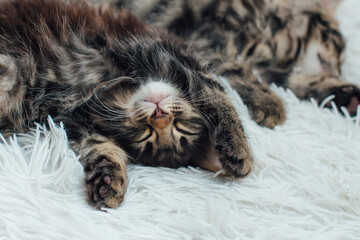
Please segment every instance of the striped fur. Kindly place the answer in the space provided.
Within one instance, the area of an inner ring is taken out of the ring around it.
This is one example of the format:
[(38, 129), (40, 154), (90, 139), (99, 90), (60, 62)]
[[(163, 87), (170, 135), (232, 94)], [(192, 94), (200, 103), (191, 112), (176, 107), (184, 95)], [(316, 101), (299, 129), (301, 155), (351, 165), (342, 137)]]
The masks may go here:
[(117, 207), (124, 198), (127, 183), (126, 174), (126, 164), (130, 162), (153, 166), (178, 167), (191, 165), (204, 167), (216, 171), (222, 168), (230, 175), (237, 177), (244, 177), (250, 172), (252, 165), (252, 158), (239, 117), (223, 89), (210, 73), (207, 68), (183, 41), (172, 35), (164, 33), (148, 26), (126, 11), (117, 11), (109, 7), (98, 7), (81, 0), (8, 0), (0, 2), (0, 128), (3, 134), (8, 135), (17, 132), (25, 132), (36, 122), (44, 123), (49, 113), (57, 122), (62, 121), (65, 125), (71, 145), (76, 152), (81, 155), (81, 161), (84, 166), (89, 202), (95, 206)]
[[(198, 53), (202, 53), (205, 58), (211, 58), (210, 65), (217, 74), (227, 76), (232, 84), (238, 91), (248, 106), (253, 117), (257, 122), (270, 127), (283, 122), (285, 114), (281, 102), (269, 90), (267, 84), (258, 84), (256, 78), (260, 77), (264, 82), (277, 84), (289, 88), (299, 97), (303, 99), (315, 98), (320, 102), (329, 95), (335, 94), (334, 100), (338, 107), (345, 106), (352, 116), (356, 113), (356, 105), (360, 103), (360, 91), (358, 87), (342, 80), (340, 67), (344, 56), (344, 41), (338, 29), (337, 23), (331, 15), (339, 0), (292, 1), (284, 0), (198, 0), (194, 1), (180, 0), (111, 0), (117, 6), (129, 9), (152, 25), (168, 30), (186, 39)], [(322, 84), (312, 82), (321, 80)]]

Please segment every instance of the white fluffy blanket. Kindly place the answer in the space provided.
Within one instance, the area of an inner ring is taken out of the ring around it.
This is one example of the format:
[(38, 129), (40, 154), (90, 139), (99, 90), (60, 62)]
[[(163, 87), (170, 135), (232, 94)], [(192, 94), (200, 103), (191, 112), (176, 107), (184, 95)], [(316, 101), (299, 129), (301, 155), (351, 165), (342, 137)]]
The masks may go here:
[[(315, 103), (300, 101), (290, 92), (274, 87), (272, 88), (286, 103), (288, 119), (284, 125), (271, 130), (260, 127), (250, 120), (245, 108), (237, 96), (232, 97), (239, 108), (255, 158), (255, 169), (249, 177), (236, 181), (223, 177), (217, 177), (212, 173), (204, 170), (191, 168), (172, 169), (128, 166), (129, 186), (125, 200), (118, 209), (101, 212), (90, 207), (86, 202), (82, 166), (77, 162), (78, 157), (69, 149), (65, 132), (61, 126), (52, 125), (50, 131), (40, 127), (31, 134), (19, 135), (10, 142), (0, 144), (0, 239), (199, 239), (360, 239), (360, 114), (354, 119), (342, 117), (338, 112), (319, 108)], [(347, 80), (359, 83), (360, 75), (360, 0), (346, 0), (338, 12), (341, 28), (347, 39), (348, 46), (344, 73)]]

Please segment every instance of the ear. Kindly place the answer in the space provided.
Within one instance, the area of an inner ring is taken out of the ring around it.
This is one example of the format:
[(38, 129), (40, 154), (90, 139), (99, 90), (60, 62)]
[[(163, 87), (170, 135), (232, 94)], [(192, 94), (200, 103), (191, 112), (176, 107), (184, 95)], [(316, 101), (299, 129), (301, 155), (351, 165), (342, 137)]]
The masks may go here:
[(323, 7), (325, 8), (327, 12), (328, 12), (332, 15), (334, 15), (336, 11), (340, 5), (343, 1), (344, 0), (321, 0), (322, 2)]

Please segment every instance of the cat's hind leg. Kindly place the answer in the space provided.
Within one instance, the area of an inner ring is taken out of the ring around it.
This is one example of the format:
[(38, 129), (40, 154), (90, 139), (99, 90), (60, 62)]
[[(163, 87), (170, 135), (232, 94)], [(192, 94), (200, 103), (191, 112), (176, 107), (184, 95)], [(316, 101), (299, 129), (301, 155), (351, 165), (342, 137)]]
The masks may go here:
[[(360, 105), (360, 88), (352, 83), (346, 82), (342, 80), (338, 77), (333, 75), (327, 74), (308, 76), (301, 74), (293, 73), (288, 76), (287, 85), (299, 98), (304, 99), (308, 99), (313, 98), (317, 100), (320, 105), (323, 100), (329, 96), (333, 95), (334, 97), (332, 100), (338, 108), (345, 107), (350, 115), (352, 116), (356, 115), (358, 106)], [(331, 107), (331, 103), (327, 103), (326, 107)]]
[(33, 109), (26, 107), (26, 103), (30, 103), (30, 101), (25, 101), (25, 96), (29, 87), (34, 79), (35, 71), (35, 66), (31, 57), (24, 54), (25, 56), (16, 58), (12, 56), (0, 54), (0, 122), (1, 130), (4, 131), (8, 129), (11, 132), (21, 132), (25, 130), (25, 122), (31, 122), (32, 118), (31, 113)]

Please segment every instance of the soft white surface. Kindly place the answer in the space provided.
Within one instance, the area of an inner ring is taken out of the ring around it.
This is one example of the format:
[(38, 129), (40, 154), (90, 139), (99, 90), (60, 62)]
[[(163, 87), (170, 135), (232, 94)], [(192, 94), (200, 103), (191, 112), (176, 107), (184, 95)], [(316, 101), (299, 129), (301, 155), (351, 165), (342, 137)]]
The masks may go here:
[[(280, 97), (285, 100), (289, 118), (283, 126), (270, 130), (258, 126), (250, 120), (244, 107), (235, 95), (234, 100), (238, 105), (256, 161), (254, 170), (248, 178), (234, 181), (223, 177), (214, 177), (214, 173), (192, 168), (173, 169), (128, 166), (129, 187), (125, 200), (119, 208), (106, 213), (90, 208), (86, 202), (82, 168), (73, 152), (68, 147), (65, 133), (61, 127), (52, 126), (50, 130), (37, 129), (33, 134), (21, 136), (9, 143), (0, 145), (0, 239), (198, 239), (335, 239), (360, 239), (360, 113), (357, 119), (352, 120), (341, 117), (338, 113), (319, 108), (311, 102), (300, 102), (292, 93), (273, 87)], [(344, 68), (345, 76), (350, 80), (359, 82), (360, 70), (360, 0), (347, 0), (338, 12), (345, 35), (348, 39), (347, 59)]]

